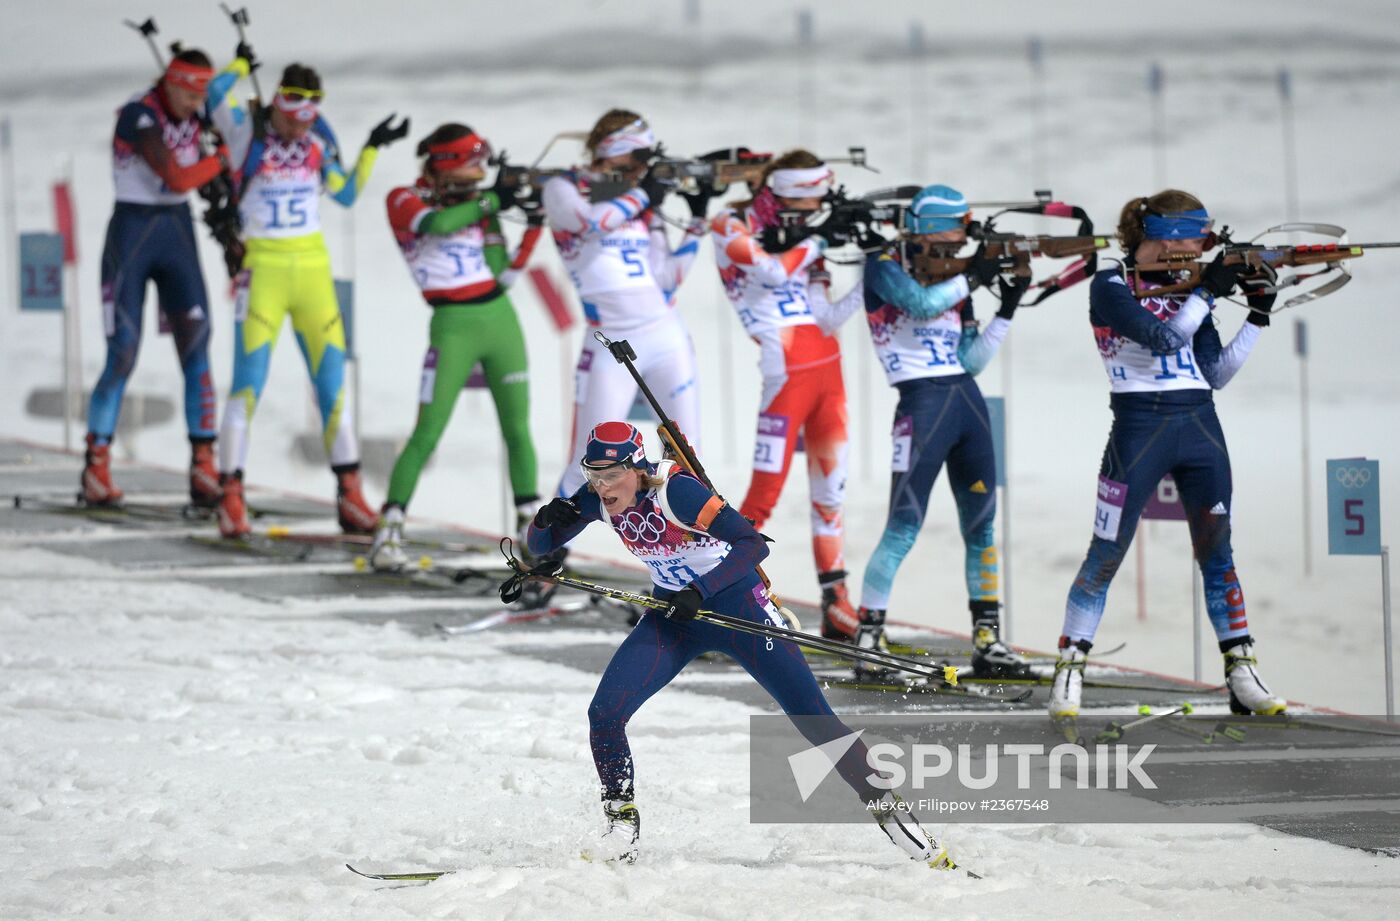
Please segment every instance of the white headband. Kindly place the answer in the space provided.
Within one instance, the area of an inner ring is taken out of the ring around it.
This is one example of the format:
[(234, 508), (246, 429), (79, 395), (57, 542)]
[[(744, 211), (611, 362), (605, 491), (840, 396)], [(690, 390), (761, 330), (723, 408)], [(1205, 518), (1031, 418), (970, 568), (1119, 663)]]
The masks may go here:
[(656, 140), (652, 131), (645, 121), (640, 118), (630, 124), (606, 136), (599, 142), (594, 150), (594, 156), (598, 159), (605, 159), (630, 153), (637, 150), (649, 149), (656, 146)]
[(768, 184), (775, 195), (785, 198), (814, 198), (824, 196), (830, 188), (834, 178), (833, 173), (825, 164), (817, 167), (806, 168), (779, 169), (772, 172), (768, 180)]

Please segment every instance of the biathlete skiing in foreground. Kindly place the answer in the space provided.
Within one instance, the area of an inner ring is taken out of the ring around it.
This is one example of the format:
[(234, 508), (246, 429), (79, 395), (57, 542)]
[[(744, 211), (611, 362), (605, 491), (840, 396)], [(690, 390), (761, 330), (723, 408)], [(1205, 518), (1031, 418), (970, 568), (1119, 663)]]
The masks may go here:
[[(1121, 212), (1117, 235), (1127, 256), (1122, 264), (1097, 272), (1090, 289), (1090, 321), (1109, 378), (1114, 421), (1100, 467), (1094, 534), (1086, 557), (1069, 591), (1049, 709), (1052, 720), (1072, 719), (1078, 715), (1085, 662), (1104, 610), (1109, 585), (1128, 549), (1143, 508), (1165, 475), (1172, 474), (1185, 508), (1195, 556), (1203, 577), (1207, 612), (1222, 651), (1231, 709), (1238, 713), (1275, 714), (1284, 711), (1287, 702), (1272, 693), (1259, 676), (1231, 548), (1232, 476), (1224, 435), (1213, 402), (1213, 390), (1223, 388), (1241, 367), (1268, 321), (1275, 294), (1265, 291), (1267, 280), (1242, 277), (1247, 267), (1223, 263), (1223, 253), (1202, 270), (1198, 287), (1188, 293), (1143, 297), (1138, 292), (1178, 282), (1176, 272), (1137, 273), (1135, 267), (1196, 258), (1213, 245), (1212, 221), (1200, 201), (1188, 193), (1171, 189), (1127, 202)], [(1225, 298), (1240, 286), (1252, 310), (1231, 342), (1224, 347), (1211, 315), (1217, 298)]]
[[(750, 523), (703, 484), (670, 461), (647, 462), (640, 431), (625, 422), (603, 422), (590, 431), (580, 468), (586, 483), (569, 498), (557, 498), (540, 509), (526, 535), (530, 551), (540, 557), (564, 546), (595, 520), (611, 525), (631, 553), (653, 570), (653, 595), (670, 603), (665, 612), (647, 611), (621, 644), (605, 670), (589, 708), (590, 738), (608, 827), (598, 850), (605, 859), (635, 861), (641, 820), (634, 799), (633, 763), (625, 729), (630, 718), (649, 698), (668, 684), (690, 661), (706, 651), (726, 654), (743, 666), (790, 716), (827, 717), (798, 723), (814, 746), (851, 733), (831, 709), (796, 644), (734, 631), (694, 618), (701, 607), (760, 623), (785, 624), (754, 569), (767, 555), (766, 543)], [(941, 870), (955, 867), (944, 848), (905, 809), (872, 809), (886, 835), (913, 858)], [(836, 768), (866, 804), (896, 801), (893, 794), (870, 786), (866, 745), (858, 740), (838, 763)]]

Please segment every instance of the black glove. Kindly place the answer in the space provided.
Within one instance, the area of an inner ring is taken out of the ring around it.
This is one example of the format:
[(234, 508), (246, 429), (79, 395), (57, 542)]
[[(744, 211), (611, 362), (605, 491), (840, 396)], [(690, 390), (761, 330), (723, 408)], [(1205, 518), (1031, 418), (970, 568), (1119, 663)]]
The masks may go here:
[(540, 199), (535, 196), (522, 199), (517, 198), (516, 204), (525, 215), (527, 227), (542, 227), (545, 222), (545, 217)]
[(972, 290), (980, 286), (988, 287), (1000, 277), (1001, 267), (999, 260), (987, 257), (985, 253), (985, 245), (980, 245), (970, 259), (964, 273)]
[(1246, 299), (1250, 311), (1246, 321), (1260, 327), (1269, 327), (1271, 317), (1270, 312), (1277, 298), (1277, 292), (1250, 293), (1268, 287), (1272, 284), (1271, 280), (1266, 278), (1240, 280), (1239, 286)]
[(512, 604), (521, 597), (526, 582), (532, 578), (549, 578), (559, 575), (563, 570), (563, 560), (558, 558), (551, 559), (547, 558), (525, 573), (516, 572), (501, 584), (499, 588), (499, 594), (503, 603)]
[(235, 51), (235, 57), (244, 59), (249, 65), (250, 74), (261, 66), (261, 62), (257, 59), (252, 47), (245, 42), (240, 40)]
[(665, 618), (676, 621), (690, 621), (694, 619), (699, 611), (702, 601), (700, 592), (692, 585), (688, 585), (667, 600), (668, 605), (664, 612)]
[(759, 236), (760, 244), (765, 253), (775, 254), (787, 251), (814, 234), (814, 229), (804, 224), (783, 226), (772, 226), (764, 228)]
[(373, 128), (365, 146), (378, 148), (386, 146), (407, 136), (410, 125), (410, 119), (406, 117), (396, 126), (392, 126), (396, 113), (390, 115)]
[(839, 246), (844, 244), (852, 238), (855, 232), (855, 215), (846, 209), (837, 209), (832, 211), (822, 223), (812, 229), (813, 234), (821, 237), (833, 246)]
[(650, 208), (655, 211), (659, 211), (662, 203), (673, 183), (669, 180), (660, 178), (655, 174), (655, 167), (649, 167), (637, 186), (647, 195)]
[(1242, 263), (1228, 264), (1224, 262), (1225, 255), (1222, 251), (1201, 273), (1199, 285), (1216, 298), (1227, 297), (1232, 293), (1247, 270), (1246, 265)]
[(706, 217), (709, 202), (716, 193), (714, 188), (708, 180), (697, 180), (696, 191), (692, 192), (680, 191), (680, 195), (686, 202), (693, 217), (702, 219)]
[(568, 527), (578, 521), (581, 513), (578, 507), (568, 499), (562, 498), (556, 498), (539, 509), (534, 516), (533, 523), (538, 529), (547, 529), (554, 526)]
[(498, 204), (496, 209), (497, 213), (505, 211), (517, 204), (519, 187), (514, 183), (507, 183), (507, 172), (503, 169), (499, 169), (494, 185), (489, 189), (496, 197)]
[(1027, 276), (1013, 275), (1009, 282), (1005, 276), (997, 275), (997, 282), (1001, 303), (996, 315), (1009, 321), (1013, 318), (1016, 310), (1023, 296), (1030, 286), (1031, 278)]

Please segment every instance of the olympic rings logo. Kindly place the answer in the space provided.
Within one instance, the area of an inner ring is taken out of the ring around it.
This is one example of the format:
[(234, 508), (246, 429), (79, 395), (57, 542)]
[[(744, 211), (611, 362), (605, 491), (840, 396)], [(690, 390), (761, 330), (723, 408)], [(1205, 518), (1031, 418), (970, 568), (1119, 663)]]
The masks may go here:
[(268, 140), (263, 156), (264, 162), (271, 168), (289, 167), (294, 168), (304, 165), (307, 161), (311, 152), (311, 144), (300, 141), (291, 141), (285, 142), (275, 139)]
[(643, 512), (629, 509), (614, 526), (626, 542), (635, 542), (654, 543), (659, 541), (666, 531), (668, 524), (665, 518), (654, 509)]
[(1343, 488), (1353, 489), (1368, 485), (1371, 479), (1371, 472), (1369, 468), (1353, 467), (1340, 467), (1335, 470), (1335, 478)]

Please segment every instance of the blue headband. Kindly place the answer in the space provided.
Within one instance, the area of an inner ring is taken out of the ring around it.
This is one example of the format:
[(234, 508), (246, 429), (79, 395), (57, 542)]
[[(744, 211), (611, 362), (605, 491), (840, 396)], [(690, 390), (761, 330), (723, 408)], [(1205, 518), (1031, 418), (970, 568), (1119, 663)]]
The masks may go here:
[(1205, 209), (1195, 209), (1188, 211), (1166, 214), (1149, 213), (1145, 216), (1143, 224), (1146, 239), (1155, 240), (1197, 239), (1207, 237), (1213, 222)]

